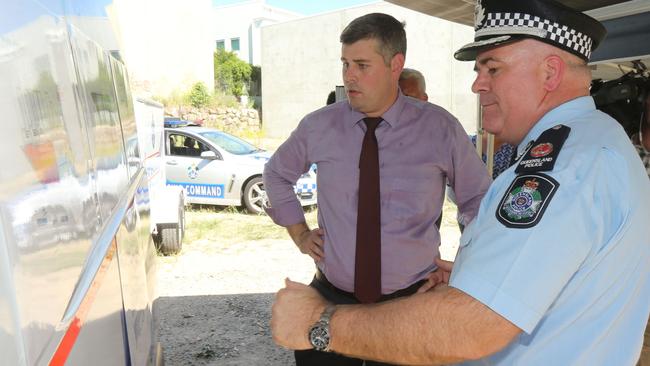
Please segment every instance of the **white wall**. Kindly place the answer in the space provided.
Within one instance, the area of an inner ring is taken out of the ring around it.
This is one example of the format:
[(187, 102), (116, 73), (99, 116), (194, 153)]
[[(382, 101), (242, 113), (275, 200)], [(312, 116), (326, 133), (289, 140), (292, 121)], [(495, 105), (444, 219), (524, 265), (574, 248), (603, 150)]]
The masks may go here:
[(301, 15), (285, 10), (266, 5), (265, 0), (253, 0), (251, 1), (218, 7), (214, 8), (213, 27), (213, 47), (216, 47), (216, 40), (223, 40), (226, 51), (232, 51), (231, 46), (231, 39), (235, 38), (239, 38), (240, 49), (237, 53), (240, 59), (254, 65), (261, 65), (261, 28), (268, 25), (301, 17)]
[(274, 137), (287, 137), (304, 115), (325, 105), (327, 95), (337, 85), (342, 85), (339, 35), (347, 24), (354, 19), (367, 13), (380, 12), (389, 14), (401, 21), (406, 21), (407, 47), (406, 66), (420, 70), (426, 78), (429, 101), (447, 109), (459, 119), (469, 134), (475, 132), (477, 103), (475, 95), (470, 90), (474, 75), (472, 62), (458, 62), (453, 57), (453, 52), (473, 39), (473, 29), (384, 2), (371, 4), (323, 14), (268, 26), (262, 29), (262, 78), (263, 124), (266, 135)]
[(174, 90), (185, 91), (193, 84), (199, 81), (204, 82), (210, 89), (213, 85), (213, 58), (214, 44), (212, 39), (211, 24), (212, 5), (211, 0), (187, 0), (183, 1), (171, 0), (115, 0), (108, 10), (109, 18), (115, 29), (122, 56), (130, 73), (132, 84), (137, 90), (155, 95), (165, 95)]

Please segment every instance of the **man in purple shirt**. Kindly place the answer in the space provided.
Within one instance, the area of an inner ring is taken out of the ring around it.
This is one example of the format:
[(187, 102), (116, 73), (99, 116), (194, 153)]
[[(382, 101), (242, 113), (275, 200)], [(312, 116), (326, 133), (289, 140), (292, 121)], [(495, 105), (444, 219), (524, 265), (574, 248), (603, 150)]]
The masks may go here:
[[(381, 238), (381, 301), (414, 293), (423, 285), (436, 268), (440, 235), (434, 223), (441, 213), (446, 180), (455, 191), (461, 219), (465, 225), (474, 218), (491, 180), (462, 127), (454, 117), (441, 107), (404, 96), (397, 85), (404, 63), (406, 48), (404, 25), (389, 15), (374, 13), (355, 19), (342, 31), (342, 74), (348, 100), (335, 103), (308, 114), (267, 163), (264, 172), (264, 182), (270, 205), (267, 212), (274, 222), (285, 227), (301, 252), (312, 257), (317, 264), (317, 273), (311, 285), (332, 303), (356, 303), (354, 296), (356, 230), (359, 183), (359, 158), (366, 127), (363, 121), (364, 117), (382, 117), (375, 133), (378, 142), (380, 174)], [(292, 186), (313, 163), (317, 163), (318, 203), (318, 228), (309, 228)], [(336, 354), (309, 350), (296, 352), (296, 365), (361, 365), (363, 360), (350, 359)]]

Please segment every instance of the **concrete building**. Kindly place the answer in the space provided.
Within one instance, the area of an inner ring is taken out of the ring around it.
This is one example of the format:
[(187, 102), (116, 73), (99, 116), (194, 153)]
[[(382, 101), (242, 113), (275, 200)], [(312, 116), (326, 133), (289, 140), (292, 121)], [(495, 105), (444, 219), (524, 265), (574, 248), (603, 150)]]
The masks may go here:
[(378, 2), (303, 18), (267, 26), (262, 29), (262, 75), (263, 127), (266, 134), (271, 137), (287, 137), (304, 115), (325, 105), (328, 93), (338, 85), (342, 85), (339, 35), (346, 25), (355, 18), (365, 14), (376, 12), (387, 13), (406, 23), (408, 45), (405, 66), (420, 70), (426, 78), (429, 101), (445, 108), (459, 119), (468, 133), (476, 132), (477, 99), (470, 89), (474, 76), (472, 63), (455, 61), (453, 52), (473, 39), (473, 28), (439, 19), (386, 2)]
[(245, 2), (213, 8), (214, 48), (235, 52), (242, 60), (254, 65), (261, 65), (261, 28), (268, 25), (299, 18), (301, 15), (293, 12), (267, 5), (264, 0), (253, 0)]

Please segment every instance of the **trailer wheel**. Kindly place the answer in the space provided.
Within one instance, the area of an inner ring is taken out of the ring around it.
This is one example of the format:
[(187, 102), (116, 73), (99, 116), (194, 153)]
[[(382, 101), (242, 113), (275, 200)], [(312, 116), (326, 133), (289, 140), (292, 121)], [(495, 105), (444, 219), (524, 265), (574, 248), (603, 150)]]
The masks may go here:
[(256, 214), (264, 214), (264, 204), (267, 199), (266, 194), (264, 188), (263, 180), (260, 176), (252, 179), (247, 183), (245, 187), (243, 196), (244, 204), (249, 213)]
[(177, 254), (181, 251), (182, 245), (182, 233), (180, 225), (177, 223), (172, 224), (158, 224), (158, 233), (156, 243), (159, 251), (165, 256)]

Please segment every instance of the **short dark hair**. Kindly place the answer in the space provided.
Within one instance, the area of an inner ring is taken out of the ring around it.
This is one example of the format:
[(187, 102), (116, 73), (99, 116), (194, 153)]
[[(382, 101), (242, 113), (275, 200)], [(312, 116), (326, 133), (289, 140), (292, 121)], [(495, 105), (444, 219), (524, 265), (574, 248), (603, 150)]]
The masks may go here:
[(328, 95), (326, 102), (326, 105), (328, 105), (332, 104), (336, 102), (336, 98), (335, 91), (331, 91)]
[(405, 24), (400, 22), (392, 16), (381, 13), (372, 13), (357, 18), (347, 25), (340, 36), (340, 42), (347, 45), (352, 44), (360, 40), (371, 39), (376, 39), (379, 44), (379, 48), (378, 52), (382, 55), (387, 66), (394, 56), (399, 53), (406, 55), (407, 42), (404, 28)]

